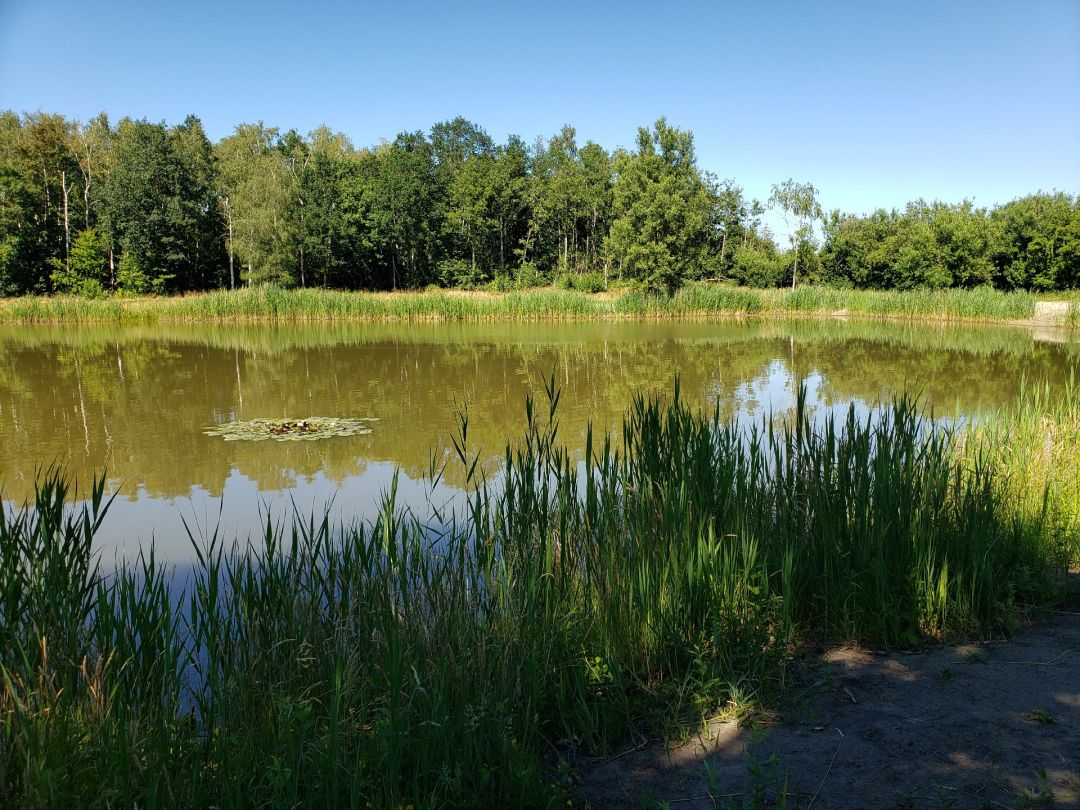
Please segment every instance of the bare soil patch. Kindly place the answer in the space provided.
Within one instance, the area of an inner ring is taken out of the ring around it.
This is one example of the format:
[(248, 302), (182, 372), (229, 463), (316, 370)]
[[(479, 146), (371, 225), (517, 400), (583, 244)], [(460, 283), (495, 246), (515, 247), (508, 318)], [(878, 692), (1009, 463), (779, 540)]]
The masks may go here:
[(586, 767), (582, 790), (592, 807), (639, 807), (704, 808), (751, 805), (755, 790), (770, 808), (778, 793), (787, 793), (788, 808), (909, 808), (1080, 807), (1080, 613), (1057, 613), (1004, 642), (935, 647), (921, 652), (881, 654), (850, 646), (829, 651), (804, 665), (799, 686), (774, 723), (746, 726), (720, 721), (687, 743), (677, 746), (654, 743)]

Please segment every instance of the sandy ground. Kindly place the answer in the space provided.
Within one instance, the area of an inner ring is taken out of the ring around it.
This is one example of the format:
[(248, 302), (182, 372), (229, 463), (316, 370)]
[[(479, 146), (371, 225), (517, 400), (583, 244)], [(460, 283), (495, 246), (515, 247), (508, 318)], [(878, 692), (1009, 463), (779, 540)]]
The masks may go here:
[[(773, 723), (743, 728), (732, 722), (714, 723), (705, 734), (677, 747), (654, 742), (586, 767), (582, 790), (591, 807), (638, 807), (705, 808), (750, 805), (755, 785), (766, 790), (766, 806), (771, 807), (777, 792), (786, 793), (789, 808), (909, 808), (1080, 807), (1080, 612), (1045, 617), (1007, 642), (937, 647), (922, 652), (879, 654), (856, 648), (835, 648), (805, 665), (794, 693)], [(756, 778), (751, 773), (755, 762), (764, 774)]]

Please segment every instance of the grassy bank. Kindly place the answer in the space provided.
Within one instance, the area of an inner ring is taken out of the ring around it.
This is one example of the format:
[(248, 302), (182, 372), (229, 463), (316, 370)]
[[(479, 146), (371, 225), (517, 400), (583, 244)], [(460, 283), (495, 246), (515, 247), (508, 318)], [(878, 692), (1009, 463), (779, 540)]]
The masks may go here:
[[(572, 762), (576, 751), (603, 751), (634, 736), (770, 702), (785, 688), (788, 666), (802, 641), (821, 640), (897, 645), (1010, 629), (1021, 606), (1051, 599), (1069, 560), (1076, 557), (1080, 488), (1080, 392), (1071, 386), (1062, 398), (1031, 388), (1012, 407), (953, 432), (938, 426), (904, 398), (871, 414), (822, 421), (803, 408), (779, 421), (744, 429), (674, 401), (637, 401), (627, 413), (621, 435), (588, 439), (581, 465), (557, 441), (557, 393), (538, 409), (530, 402), (528, 433), (505, 450), (506, 476), (497, 488), (473, 477), (450, 529), (436, 536), (420, 518), (402, 515), (388, 492), (375, 526), (338, 531), (317, 518), (272, 525), (249, 546), (216, 538), (200, 541), (192, 575), (176, 578), (149, 553), (113, 573), (98, 568), (91, 547), (107, 508), (97, 487), (81, 513), (64, 515), (65, 483), (56, 473), (40, 481), (36, 503), (0, 522), (0, 804), (25, 807), (480, 806), (565, 806), (573, 791)], [(457, 463), (471, 470), (475, 457), (466, 420), (454, 440)]]
[(449, 320), (454, 321), (695, 317), (735, 317), (802, 314), (827, 315), (840, 313), (867, 317), (961, 321), (1011, 321), (1032, 318), (1036, 297), (1022, 292), (1005, 293), (989, 289), (963, 290), (861, 291), (806, 286), (795, 290), (763, 290), (699, 284), (685, 287), (669, 298), (653, 296), (634, 291), (594, 295), (576, 291), (544, 289), (503, 293), (469, 293), (446, 291), (380, 293), (254, 288), (166, 298), (98, 299), (59, 296), (10, 299), (0, 302), (0, 323), (54, 322), (59, 323), (96, 322), (147, 324), (174, 322), (281, 320), (296, 321), (338, 320), (401, 321)]
[[(565, 321), (534, 321), (524, 330), (518, 321), (485, 321), (423, 322), (408, 330), (393, 322), (367, 322), (338, 319), (300, 322), (205, 322), (173, 323), (166, 331), (157, 324), (84, 323), (80, 324), (48, 323), (25, 329), (22, 324), (0, 324), (0, 344), (37, 350), (57, 343), (88, 353), (162, 343), (202, 346), (229, 351), (280, 353), (292, 350), (393, 343), (400, 345), (444, 344), (448, 341), (509, 344), (525, 342), (537, 347), (639, 340), (644, 336), (665, 335), (670, 321), (645, 321), (646, 330), (627, 330), (625, 323), (606, 320), (577, 321), (570, 330)], [(839, 324), (835, 319), (779, 317), (717, 323), (700, 319), (679, 323), (677, 334), (681, 340), (705, 340), (715, 344), (794, 338), (812, 345), (854, 340), (887, 344), (903, 350), (934, 351), (956, 351), (976, 355), (1002, 354), (1012, 356), (1030, 355), (1037, 342), (1031, 331), (995, 325), (915, 321), (853, 319)], [(1070, 341), (1063, 344), (1070, 354), (1080, 351), (1080, 342)]]

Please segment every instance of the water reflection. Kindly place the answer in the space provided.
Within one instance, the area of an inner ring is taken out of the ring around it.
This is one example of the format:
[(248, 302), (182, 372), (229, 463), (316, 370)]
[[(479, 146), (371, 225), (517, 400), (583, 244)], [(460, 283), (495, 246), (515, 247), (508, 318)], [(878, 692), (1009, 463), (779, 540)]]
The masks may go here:
[[(293, 503), (305, 511), (331, 501), (338, 516), (371, 515), (371, 505), (400, 466), (399, 502), (419, 507), (429, 495), (423, 479), (433, 453), (448, 444), (461, 406), (468, 404), (470, 442), (491, 472), (497, 468), (504, 444), (524, 427), (524, 395), (543, 391), (542, 378), (553, 373), (561, 389), (561, 434), (568, 445), (581, 443), (588, 421), (612, 428), (635, 393), (669, 391), (678, 372), (684, 396), (731, 415), (789, 408), (799, 381), (807, 383), (816, 404), (838, 408), (853, 400), (871, 404), (907, 386), (941, 408), (969, 412), (1013, 398), (1024, 375), (1061, 385), (1080, 360), (1077, 344), (1045, 342), (1022, 330), (802, 321), (798, 322), (413, 325), (329, 324), (296, 326), (190, 327), (10, 327), (0, 330), (0, 476), (7, 501), (20, 502), (29, 495), (36, 469), (59, 460), (84, 484), (104, 469), (120, 494), (107, 523), (107, 543), (127, 552), (152, 535), (161, 553), (179, 560), (190, 554), (180, 514), (190, 522), (246, 535), (263, 508), (279, 514)], [(233, 418), (377, 415), (374, 433), (310, 443), (228, 442), (202, 434), (206, 426)], [(459, 469), (449, 468), (449, 486), (462, 483)]]

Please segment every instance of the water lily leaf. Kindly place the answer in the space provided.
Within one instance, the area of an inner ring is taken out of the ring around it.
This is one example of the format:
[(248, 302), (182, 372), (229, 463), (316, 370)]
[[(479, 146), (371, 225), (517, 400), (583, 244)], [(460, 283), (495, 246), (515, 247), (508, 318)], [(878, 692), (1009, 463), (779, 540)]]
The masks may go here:
[(370, 434), (372, 430), (366, 426), (368, 422), (377, 421), (374, 417), (352, 418), (324, 417), (309, 417), (302, 419), (276, 419), (260, 418), (243, 421), (228, 422), (212, 426), (203, 431), (205, 435), (220, 436), (226, 441), (314, 441), (325, 438)]

